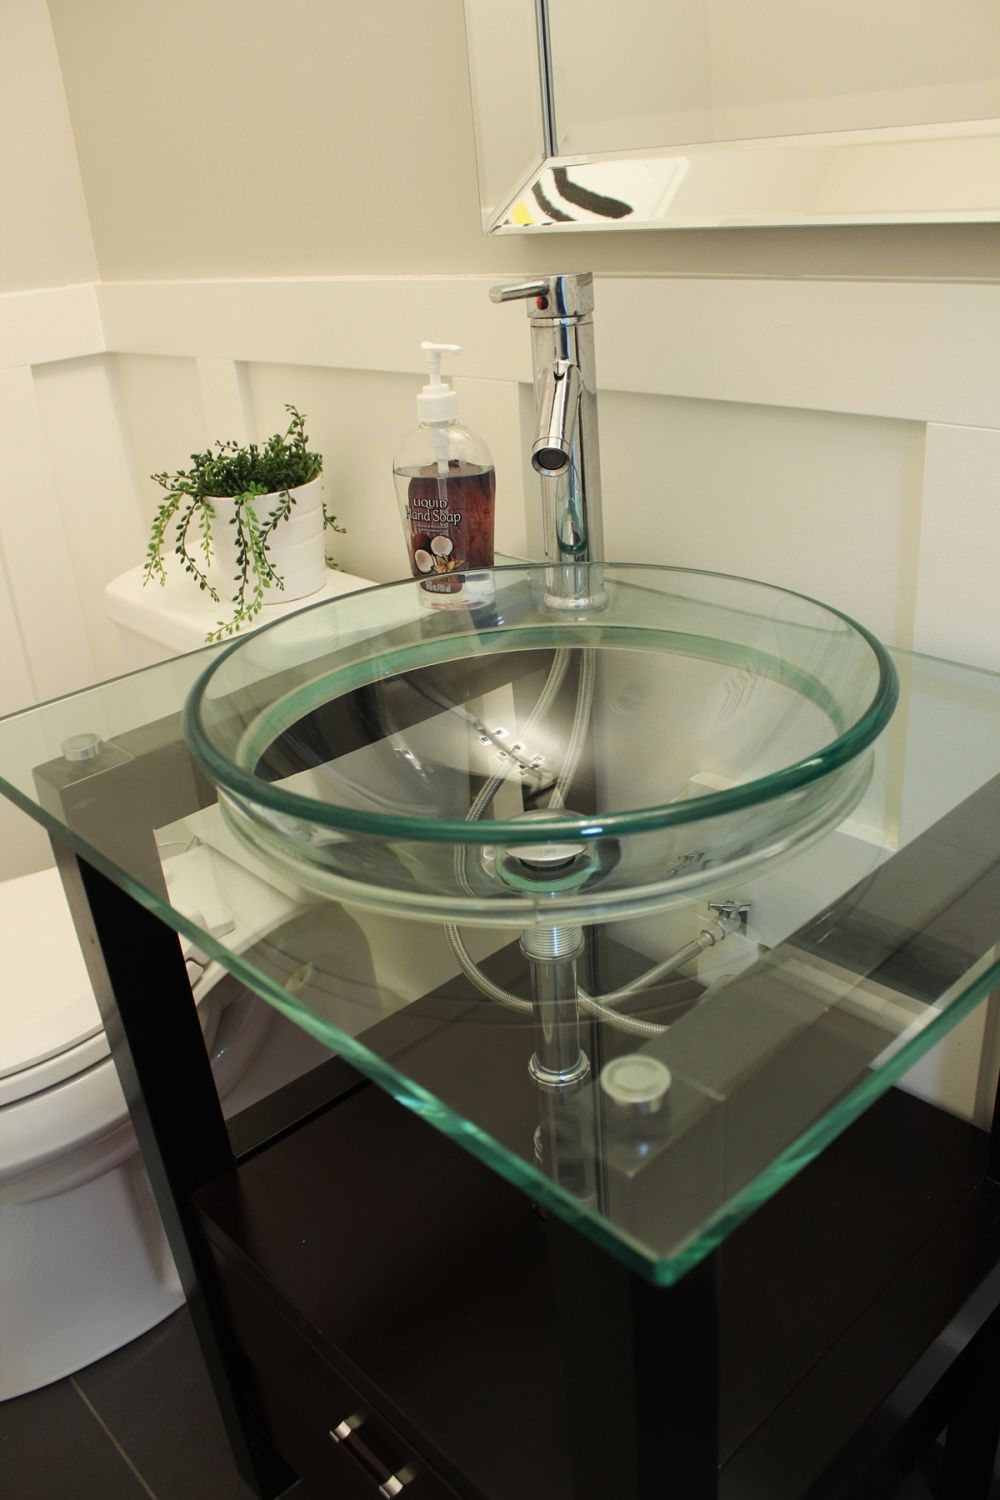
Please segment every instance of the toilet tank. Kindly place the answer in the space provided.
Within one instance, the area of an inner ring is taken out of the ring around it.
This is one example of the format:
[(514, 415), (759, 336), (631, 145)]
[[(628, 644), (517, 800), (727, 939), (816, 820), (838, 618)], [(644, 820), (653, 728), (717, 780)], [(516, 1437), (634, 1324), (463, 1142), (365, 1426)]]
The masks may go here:
[[(105, 589), (105, 612), (117, 627), (117, 643), (121, 651), (117, 670), (127, 673), (203, 647), (207, 634), (216, 627), (224, 609), (185, 577), (170, 576), (166, 585), (143, 585), (143, 568), (141, 564), (113, 580)], [(373, 581), (331, 568), (321, 589), (307, 598), (265, 605), (253, 624), (239, 633), (247, 633), (294, 611), (371, 585)]]

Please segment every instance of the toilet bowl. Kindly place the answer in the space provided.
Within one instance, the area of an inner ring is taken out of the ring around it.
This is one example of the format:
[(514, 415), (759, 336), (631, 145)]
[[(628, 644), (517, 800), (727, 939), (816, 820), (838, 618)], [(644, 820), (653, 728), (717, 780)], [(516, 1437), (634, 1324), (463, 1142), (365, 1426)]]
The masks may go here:
[[(0, 1401), (64, 1377), (138, 1336), (175, 1310), (184, 1299), (141, 1160), (58, 875), (48, 870), (0, 883), (0, 938), (7, 956), (6, 992), (0, 1011)], [(327, 1057), (325, 1049), (288, 1023), (223, 970), (186, 944), (188, 969), (220, 1099), (227, 1115), (246, 1106)], [(193, 849), (193, 861), (172, 860), (172, 896), (182, 908), (206, 904), (207, 861), (220, 856)], [(273, 890), (248, 926), (233, 928), (226, 940), (237, 947), (288, 916), (288, 898)]]

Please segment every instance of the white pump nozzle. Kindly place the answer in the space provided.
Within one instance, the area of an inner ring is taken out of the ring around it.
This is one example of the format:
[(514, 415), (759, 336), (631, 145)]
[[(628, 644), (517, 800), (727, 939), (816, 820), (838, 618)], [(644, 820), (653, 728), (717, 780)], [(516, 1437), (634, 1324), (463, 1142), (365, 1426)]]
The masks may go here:
[(447, 353), (456, 354), (461, 352), (461, 345), (423, 341), (420, 346), (426, 357), (430, 377), (417, 398), (418, 422), (438, 428), (432, 435), (437, 459), (438, 474), (445, 475), (448, 471), (448, 438), (442, 427), (436, 426), (454, 420), (458, 414), (458, 399), (453, 389), (441, 380), (442, 355)]
[(423, 341), (420, 346), (425, 355), (428, 368), (432, 375), (439, 377), (441, 368), (441, 356), (444, 352), (457, 354), (462, 352), (461, 346), (447, 343), (439, 343), (428, 341)]
[(461, 352), (461, 347), (453, 344), (426, 342), (421, 343), (429, 371), (429, 382), (425, 384), (417, 400), (418, 420), (422, 423), (438, 423), (453, 420), (458, 414), (457, 396), (451, 387), (443, 383), (441, 377), (442, 354), (456, 354)]

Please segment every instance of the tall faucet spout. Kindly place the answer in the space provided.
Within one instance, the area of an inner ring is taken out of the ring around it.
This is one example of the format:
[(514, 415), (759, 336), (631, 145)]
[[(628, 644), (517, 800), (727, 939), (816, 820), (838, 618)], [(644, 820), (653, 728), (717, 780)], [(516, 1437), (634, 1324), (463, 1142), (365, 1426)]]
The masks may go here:
[(590, 609), (605, 601), (599, 564), (603, 554), (593, 323), (593, 279), (591, 273), (573, 273), (492, 289), (493, 301), (525, 300), (531, 330), (533, 375), (537, 417), (530, 464), (540, 476), (543, 544), (546, 561), (552, 565), (546, 601), (559, 609)]
[(542, 375), (540, 382), (536, 436), (531, 452), (531, 463), (536, 472), (544, 476), (553, 476), (562, 473), (570, 462), (577, 424), (579, 420), (582, 387), (579, 368), (569, 360), (561, 359), (550, 364)]

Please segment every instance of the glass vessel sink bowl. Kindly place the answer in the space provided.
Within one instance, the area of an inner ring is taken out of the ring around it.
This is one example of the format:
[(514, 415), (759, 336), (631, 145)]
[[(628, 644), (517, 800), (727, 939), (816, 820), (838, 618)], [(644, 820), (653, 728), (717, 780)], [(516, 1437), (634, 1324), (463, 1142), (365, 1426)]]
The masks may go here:
[(419, 579), (385, 585), (312, 606), (236, 642), (203, 673), (187, 701), (184, 732), (194, 755), (219, 790), (224, 817), (235, 834), (269, 863), (307, 889), (385, 912), (438, 921), (529, 926), (602, 921), (662, 907), (790, 854), (841, 821), (858, 801), (870, 777), (870, 747), (890, 719), (898, 695), (894, 667), (878, 641), (848, 617), (806, 597), (749, 580), (681, 569), (605, 563), (572, 569), (574, 600), (567, 606), (564, 568), (526, 564), (453, 577), (454, 594), (428, 593)]

